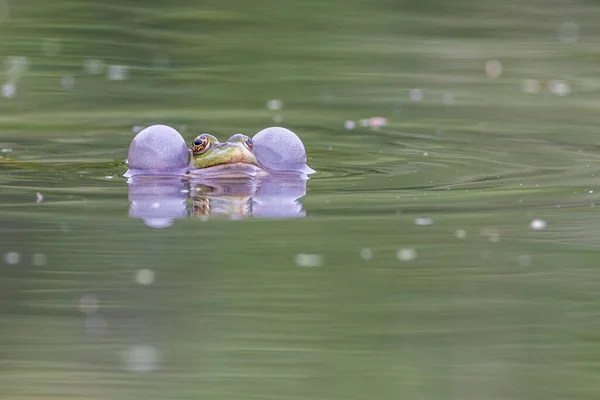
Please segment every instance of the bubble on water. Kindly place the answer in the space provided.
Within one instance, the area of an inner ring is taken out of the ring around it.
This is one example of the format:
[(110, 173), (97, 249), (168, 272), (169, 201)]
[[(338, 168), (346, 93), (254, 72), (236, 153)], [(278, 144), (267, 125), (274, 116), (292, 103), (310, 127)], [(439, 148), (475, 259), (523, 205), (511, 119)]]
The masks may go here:
[(45, 254), (41, 253), (37, 253), (32, 255), (32, 264), (35, 266), (44, 266), (47, 262), (47, 258)]
[(531, 262), (531, 256), (527, 254), (524, 254), (517, 257), (517, 262), (519, 266), (530, 266)]
[(104, 178), (109, 179), (114, 179), (114, 176), (107, 176)]
[(565, 43), (570, 43), (568, 44), (576, 43), (578, 40), (579, 27), (577, 23), (571, 22), (565, 22), (560, 25), (558, 32), (558, 38), (560, 42)]
[(161, 69), (165, 69), (169, 68), (170, 64), (170, 59), (168, 55), (164, 53), (159, 53), (154, 57), (153, 62), (154, 67), (157, 68)]
[(57, 56), (60, 52), (62, 47), (60, 41), (57, 39), (45, 39), (42, 43), (42, 52), (47, 56), (52, 57)]
[(272, 111), (279, 110), (283, 108), (283, 103), (281, 100), (277, 99), (273, 99), (268, 101), (267, 101), (266, 105), (267, 109), (271, 110)]
[(379, 127), (388, 125), (388, 121), (386, 118), (380, 117), (373, 117), (369, 119), (369, 126), (374, 129), (378, 129)]
[(344, 125), (345, 129), (350, 130), (354, 129), (356, 127), (356, 123), (355, 122), (351, 120), (347, 120)]
[(75, 84), (75, 79), (73, 76), (69, 75), (62, 77), (61, 82), (63, 89), (67, 90), (71, 90), (74, 88)]
[(20, 261), (20, 254), (17, 252), (6, 252), (4, 256), (4, 262), (7, 264), (15, 265), (19, 263)]
[(486, 63), (485, 67), (485, 71), (488, 77), (493, 78), (497, 78), (501, 75), (502, 71), (502, 64), (497, 60), (490, 60)]
[(450, 93), (445, 93), (443, 96), (442, 100), (445, 105), (451, 105), (455, 103), (454, 96)]
[(369, 248), (362, 248), (360, 251), (360, 255), (362, 259), (367, 260), (369, 260), (373, 258), (373, 251)]
[(558, 96), (565, 96), (569, 95), (571, 90), (569, 84), (565, 82), (557, 80), (553, 80), (550, 85), (550, 91), (554, 94)]
[(423, 156), (427, 156), (430, 154), (428, 152), (424, 152), (423, 155)]
[(414, 88), (416, 89), (411, 89), (409, 92), (409, 99), (412, 101), (419, 101), (423, 100), (423, 91), (420, 89)]
[(280, 115), (278, 114), (273, 117), (273, 120), (275, 123), (279, 123), (283, 121), (283, 117)]
[(431, 218), (423, 217), (419, 217), (421, 218), (416, 218), (414, 221), (415, 224), (418, 225), (422, 226), (431, 225), (433, 224), (433, 220)]
[(589, 190), (588, 192), (589, 194), (593, 194), (595, 192), (593, 190)]
[(36, 192), (36, 203), (41, 203), (44, 199), (43, 195), (39, 192)]
[(16, 85), (12, 83), (5, 83), (2, 87), (2, 96), (6, 98), (11, 98), (15, 96), (16, 94)]
[(541, 230), (545, 228), (546, 228), (547, 224), (544, 220), (540, 219), (535, 219), (531, 221), (530, 225), (531, 229), (536, 230)]
[(103, 317), (99, 315), (90, 315), (85, 318), (84, 326), (84, 330), (87, 335), (98, 336), (105, 334), (107, 330), (108, 326), (108, 321)]
[(397, 251), (396, 254), (397, 259), (401, 261), (409, 261), (413, 260), (417, 258), (417, 253), (415, 249), (411, 248), (402, 248)]
[(369, 120), (367, 119), (360, 119), (359, 121), (359, 125), (363, 127), (367, 127), (369, 124)]
[(536, 79), (525, 79), (523, 82), (522, 87), (522, 91), (526, 93), (536, 93), (540, 92), (541, 88), (541, 83)]
[(295, 260), (297, 266), (304, 267), (318, 267), (322, 266), (323, 262), (323, 257), (318, 254), (309, 254), (301, 253), (296, 255)]
[(104, 63), (102, 60), (98, 59), (86, 59), (84, 62), (84, 70), (89, 74), (94, 75), (98, 75), (102, 73), (104, 69)]
[(144, 129), (144, 126), (137, 126), (137, 125), (132, 127), (132, 132), (136, 134), (140, 132)]
[(148, 269), (140, 269), (136, 271), (135, 278), (136, 283), (140, 284), (141, 285), (149, 285), (153, 283), (154, 281), (154, 273), (152, 270)]
[(94, 314), (99, 308), (99, 302), (96, 296), (92, 294), (85, 294), (80, 297), (78, 308), (81, 312), (87, 314)]
[(462, 229), (459, 229), (455, 231), (455, 236), (460, 239), (466, 238), (467, 234), (467, 232), (466, 231)]
[(135, 345), (123, 354), (123, 360), (125, 364), (125, 369), (130, 372), (142, 373), (155, 371), (158, 367), (160, 360), (160, 352), (156, 347), (144, 345)]
[(128, 77), (129, 68), (127, 66), (115, 65), (111, 65), (108, 67), (107, 74), (107, 79), (117, 81), (126, 80)]

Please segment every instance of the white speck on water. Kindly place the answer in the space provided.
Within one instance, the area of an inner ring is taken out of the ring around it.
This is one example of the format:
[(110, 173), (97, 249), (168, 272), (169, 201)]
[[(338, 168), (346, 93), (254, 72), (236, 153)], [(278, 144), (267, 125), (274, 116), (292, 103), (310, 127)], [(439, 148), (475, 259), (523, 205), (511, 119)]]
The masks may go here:
[(433, 220), (430, 218), (422, 217), (414, 219), (414, 223), (417, 225), (422, 226), (432, 225), (433, 224)]
[(424, 94), (423, 96), (423, 91), (420, 89), (414, 88), (416, 89), (411, 89), (409, 92), (409, 99), (412, 101), (419, 101), (423, 100)]
[(589, 190), (588, 192), (589, 194), (593, 194), (595, 192), (593, 190)]
[(107, 176), (104, 178), (108, 179), (112, 179), (115, 177), (113, 176)]
[(466, 231), (462, 229), (459, 229), (455, 231), (455, 235), (458, 239), (462, 239), (466, 238), (467, 234), (467, 232)]
[(502, 71), (502, 64), (497, 60), (490, 60), (486, 63), (485, 67), (485, 71), (488, 77), (493, 78), (493, 79), (497, 78), (501, 75)]
[(267, 101), (266, 106), (268, 110), (274, 111), (279, 110), (283, 108), (283, 103), (281, 100), (277, 99), (274, 99)]
[(89, 74), (94, 75), (98, 75), (102, 73), (105, 67), (103, 61), (99, 59), (86, 59), (84, 62), (84, 70)]
[(154, 273), (152, 270), (148, 269), (140, 269), (136, 271), (135, 278), (136, 283), (140, 284), (141, 285), (149, 285), (153, 283), (154, 281)]
[(568, 44), (576, 43), (578, 40), (579, 27), (577, 23), (571, 22), (565, 22), (560, 25), (558, 32), (558, 38), (560, 42), (565, 43), (570, 43)]
[(45, 39), (42, 43), (42, 52), (47, 56), (52, 57), (57, 56), (60, 52), (62, 47), (60, 41), (56, 39)]
[(159, 53), (154, 57), (153, 62), (154, 67), (157, 68), (161, 69), (165, 69), (169, 68), (170, 64), (170, 59), (168, 55), (164, 53)]
[(108, 67), (107, 76), (109, 80), (119, 81), (128, 79), (128, 67), (126, 66), (116, 65), (112, 65)]
[(544, 220), (540, 219), (535, 219), (531, 221), (530, 225), (531, 229), (536, 230), (541, 230), (545, 228), (546, 228), (547, 224)]
[(15, 96), (16, 94), (16, 85), (12, 83), (5, 83), (2, 87), (2, 96), (6, 98), (11, 98)]
[(527, 254), (524, 254), (517, 257), (517, 262), (519, 266), (524, 266), (522, 267), (529, 266), (530, 266), (531, 262), (531, 256)]
[(154, 371), (157, 369), (161, 358), (160, 353), (156, 347), (143, 345), (134, 345), (124, 355), (123, 357), (125, 365), (125, 369), (130, 372), (141, 373), (146, 373)]
[(4, 261), (6, 264), (15, 265), (19, 263), (20, 261), (20, 254), (17, 252), (6, 252), (4, 256)]
[(41, 253), (36, 253), (32, 255), (32, 264), (35, 266), (44, 266), (47, 262), (47, 258), (45, 254)]
[(345, 127), (345, 129), (350, 130), (354, 129), (356, 127), (356, 123), (355, 122), (351, 120), (347, 120), (344, 125)]
[(444, 104), (449, 106), (450, 105), (454, 104), (455, 100), (454, 101), (454, 96), (450, 93), (445, 93), (443, 96), (442, 100)]
[(423, 155), (423, 156), (427, 156), (430, 154), (428, 152), (424, 152)]
[(323, 262), (323, 257), (318, 254), (309, 254), (301, 253), (296, 255), (295, 260), (297, 266), (302, 267), (318, 267), (322, 266)]
[(84, 330), (87, 335), (98, 336), (105, 334), (107, 330), (108, 326), (108, 321), (103, 317), (99, 315), (90, 315), (85, 318), (84, 326)]
[(85, 294), (80, 297), (79, 303), (79, 309), (82, 313), (87, 314), (94, 314), (99, 308), (99, 302), (96, 296), (92, 294)]
[(328, 151), (332, 151), (332, 147), (330, 145), (328, 148)]
[(41, 203), (44, 199), (43, 195), (39, 192), (36, 192), (36, 203)]
[(570, 87), (568, 83), (561, 81), (557, 80), (553, 80), (551, 83), (551, 87), (550, 89), (552, 93), (558, 96), (566, 96), (570, 94)]
[(137, 125), (132, 127), (132, 132), (136, 134), (140, 132), (144, 129), (144, 126), (139, 126)]
[(411, 248), (402, 248), (397, 251), (396, 254), (397, 259), (401, 261), (409, 261), (413, 260), (417, 258), (417, 253), (415, 249)]
[(373, 258), (373, 251), (369, 248), (362, 248), (360, 251), (360, 255), (362, 259), (367, 260), (369, 260)]
[(283, 119), (282, 115), (278, 114), (274, 116), (273, 115), (273, 120), (275, 123), (279, 123), (283, 121)]
[(373, 117), (369, 119), (369, 125), (371, 128), (378, 129), (379, 127), (388, 125), (388, 121), (386, 118), (380, 117)]
[(2, 148), (2, 153), (11, 153), (12, 151), (12, 149), (10, 148)]
[(158, 202), (154, 202), (151, 204), (151, 208), (154, 209), (158, 209), (160, 207), (160, 203)]
[(62, 77), (61, 82), (63, 89), (67, 90), (71, 90), (74, 88), (75, 84), (75, 79), (73, 76), (69, 75)]
[(526, 93), (538, 93), (541, 89), (541, 85), (539, 81), (535, 79), (525, 79), (523, 82), (522, 87), (522, 91)]

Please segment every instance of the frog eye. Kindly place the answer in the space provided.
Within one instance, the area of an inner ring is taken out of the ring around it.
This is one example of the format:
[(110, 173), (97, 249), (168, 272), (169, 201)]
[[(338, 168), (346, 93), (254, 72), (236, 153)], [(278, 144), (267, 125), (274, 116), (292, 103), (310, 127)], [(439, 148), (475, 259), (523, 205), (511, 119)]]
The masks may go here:
[(191, 147), (193, 154), (196, 155), (202, 154), (212, 147), (214, 143), (214, 142), (209, 135), (203, 134), (195, 138)]
[(251, 138), (247, 136), (244, 136), (243, 138), (243, 142), (246, 147), (250, 150), (254, 149), (253, 148), (253, 142)]

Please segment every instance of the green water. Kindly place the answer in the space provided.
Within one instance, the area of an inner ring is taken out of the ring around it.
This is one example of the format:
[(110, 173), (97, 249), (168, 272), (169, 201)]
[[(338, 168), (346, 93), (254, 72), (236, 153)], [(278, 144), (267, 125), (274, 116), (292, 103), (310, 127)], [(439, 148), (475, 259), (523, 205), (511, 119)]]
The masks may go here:
[[(597, 399), (600, 395), (600, 242), (598, 137), (600, 8), (593, 2), (390, 1), (154, 1), (0, 1), (0, 55), (7, 61), (0, 83), (8, 84), (0, 101), (0, 148), (9, 149), (0, 160), (0, 398), (5, 399), (478, 399)], [(251, 135), (270, 125), (282, 125), (296, 132), (305, 144), (313, 174), (300, 201), (306, 217), (279, 220), (218, 216), (203, 218), (191, 214), (162, 229), (149, 228), (140, 218), (129, 218), (128, 184), (119, 176), (135, 126), (171, 124), (188, 140), (205, 131), (224, 139), (236, 131)], [(108, 65), (127, 66), (126, 80), (107, 80)], [(387, 117), (388, 124), (375, 130), (358, 123), (373, 116)], [(544, 82), (544, 89), (532, 94), (522, 90), (526, 78)], [(486, 75), (486, 62), (499, 60), (503, 70), (496, 79)], [(266, 102), (281, 98), (283, 109), (268, 110)], [(559, 96), (546, 89), (551, 79), (564, 94)], [(411, 89), (421, 89), (422, 101), (410, 100)], [(544, 230), (530, 228), (536, 218), (546, 222)], [(570, 31), (567, 22), (577, 23), (577, 36)], [(357, 128), (345, 129), (345, 121), (355, 121)]]

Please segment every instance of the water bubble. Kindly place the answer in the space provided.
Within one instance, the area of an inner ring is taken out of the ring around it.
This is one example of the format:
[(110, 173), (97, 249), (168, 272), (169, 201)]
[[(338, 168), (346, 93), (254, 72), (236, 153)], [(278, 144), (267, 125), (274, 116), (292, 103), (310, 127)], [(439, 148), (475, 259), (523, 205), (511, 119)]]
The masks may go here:
[(127, 66), (115, 65), (110, 65), (108, 68), (107, 75), (108, 79), (118, 81), (122, 80), (126, 80), (128, 77), (129, 68)]
[(104, 178), (108, 179), (112, 179), (115, 177), (113, 176), (107, 176)]
[(45, 55), (50, 57), (57, 56), (60, 52), (62, 47), (60, 41), (56, 39), (45, 39), (42, 43), (42, 51)]
[(566, 96), (571, 93), (570, 92), (570, 85), (567, 83), (562, 81), (556, 80), (551, 81), (551, 85), (550, 89), (552, 93), (558, 96)]
[(104, 64), (102, 60), (98, 59), (86, 59), (84, 62), (84, 70), (89, 74), (94, 75), (98, 75), (102, 73), (104, 69)]
[(136, 272), (135, 277), (135, 282), (141, 285), (149, 285), (153, 283), (154, 281), (154, 273), (152, 270), (148, 269), (140, 269)]
[(595, 192), (593, 190), (589, 190), (588, 192), (589, 194), (593, 194)]
[(369, 120), (367, 119), (360, 119), (359, 122), (360, 126), (365, 127), (367, 127), (369, 124)]
[(36, 203), (41, 203), (44, 199), (43, 195), (39, 192), (36, 192)]
[(544, 220), (540, 219), (535, 219), (531, 221), (530, 225), (531, 229), (536, 230), (541, 230), (545, 228), (546, 228), (547, 224)]
[(16, 252), (6, 252), (4, 256), (4, 262), (7, 264), (15, 265), (19, 263), (20, 261), (20, 254)]
[(409, 261), (413, 260), (417, 258), (417, 253), (415, 249), (411, 248), (402, 248), (397, 251), (396, 254), (397, 259), (401, 261)]
[(301, 253), (296, 255), (295, 260), (297, 266), (304, 267), (318, 267), (322, 266), (323, 262), (323, 257), (318, 254), (309, 254)]
[(529, 266), (531, 263), (531, 256), (527, 254), (524, 254), (517, 257), (517, 262), (519, 266)]
[(373, 117), (369, 119), (369, 126), (374, 129), (378, 129), (379, 127), (388, 125), (388, 121), (386, 118), (380, 117)]
[(493, 78), (497, 78), (501, 75), (502, 71), (502, 64), (497, 60), (490, 60), (486, 63), (485, 68), (485, 70), (488, 77)]
[(163, 53), (160, 53), (155, 56), (153, 60), (153, 64), (155, 68), (164, 69), (165, 69), (169, 68), (170, 64), (170, 60), (168, 55)]
[(127, 371), (140, 373), (147, 372), (151, 372), (157, 369), (160, 361), (160, 352), (153, 346), (137, 345), (131, 347), (124, 355), (125, 368)]
[(459, 229), (455, 231), (455, 236), (460, 239), (462, 239), (466, 238), (467, 234), (467, 232), (466, 231), (462, 229)]
[(2, 86), (2, 96), (6, 98), (11, 98), (15, 96), (16, 94), (16, 87), (17, 86), (12, 83), (7, 83)]
[(409, 99), (412, 101), (420, 101), (424, 98), (423, 93), (421, 89), (418, 89), (414, 88), (416, 89), (411, 89), (409, 93)]
[(445, 105), (451, 105), (455, 103), (454, 96), (450, 93), (445, 93), (443, 96), (442, 100)]
[(355, 122), (351, 120), (347, 120), (344, 125), (345, 129), (350, 130), (354, 129), (356, 127), (356, 123)]
[(272, 111), (279, 110), (283, 107), (283, 103), (281, 100), (277, 99), (271, 99), (273, 100), (269, 100), (266, 104), (267, 109), (271, 110)]
[(71, 90), (74, 88), (75, 82), (75, 78), (72, 76), (69, 75), (62, 77), (61, 82), (63, 89), (67, 90)]
[(560, 42), (565, 43), (570, 43), (568, 44), (576, 43), (578, 40), (579, 27), (577, 23), (571, 22), (565, 22), (560, 25), (558, 32), (558, 38)]
[(424, 152), (423, 155), (423, 156), (427, 156), (430, 154), (428, 152)]
[(41, 253), (37, 253), (32, 255), (32, 264), (35, 266), (43, 266), (46, 264), (47, 260), (47, 258), (45, 254)]
[(422, 217), (414, 219), (414, 223), (417, 225), (424, 226), (431, 225), (433, 224), (433, 220), (430, 218)]
[(89, 314), (94, 314), (98, 310), (99, 306), (99, 302), (96, 296), (92, 294), (85, 294), (80, 297), (79, 303), (79, 309), (82, 313)]
[(276, 123), (281, 123), (283, 121), (283, 117), (280, 115), (278, 114), (273, 117), (273, 121)]
[(367, 260), (369, 260), (373, 258), (373, 251), (369, 248), (362, 248), (360, 251), (360, 255), (362, 259)]

